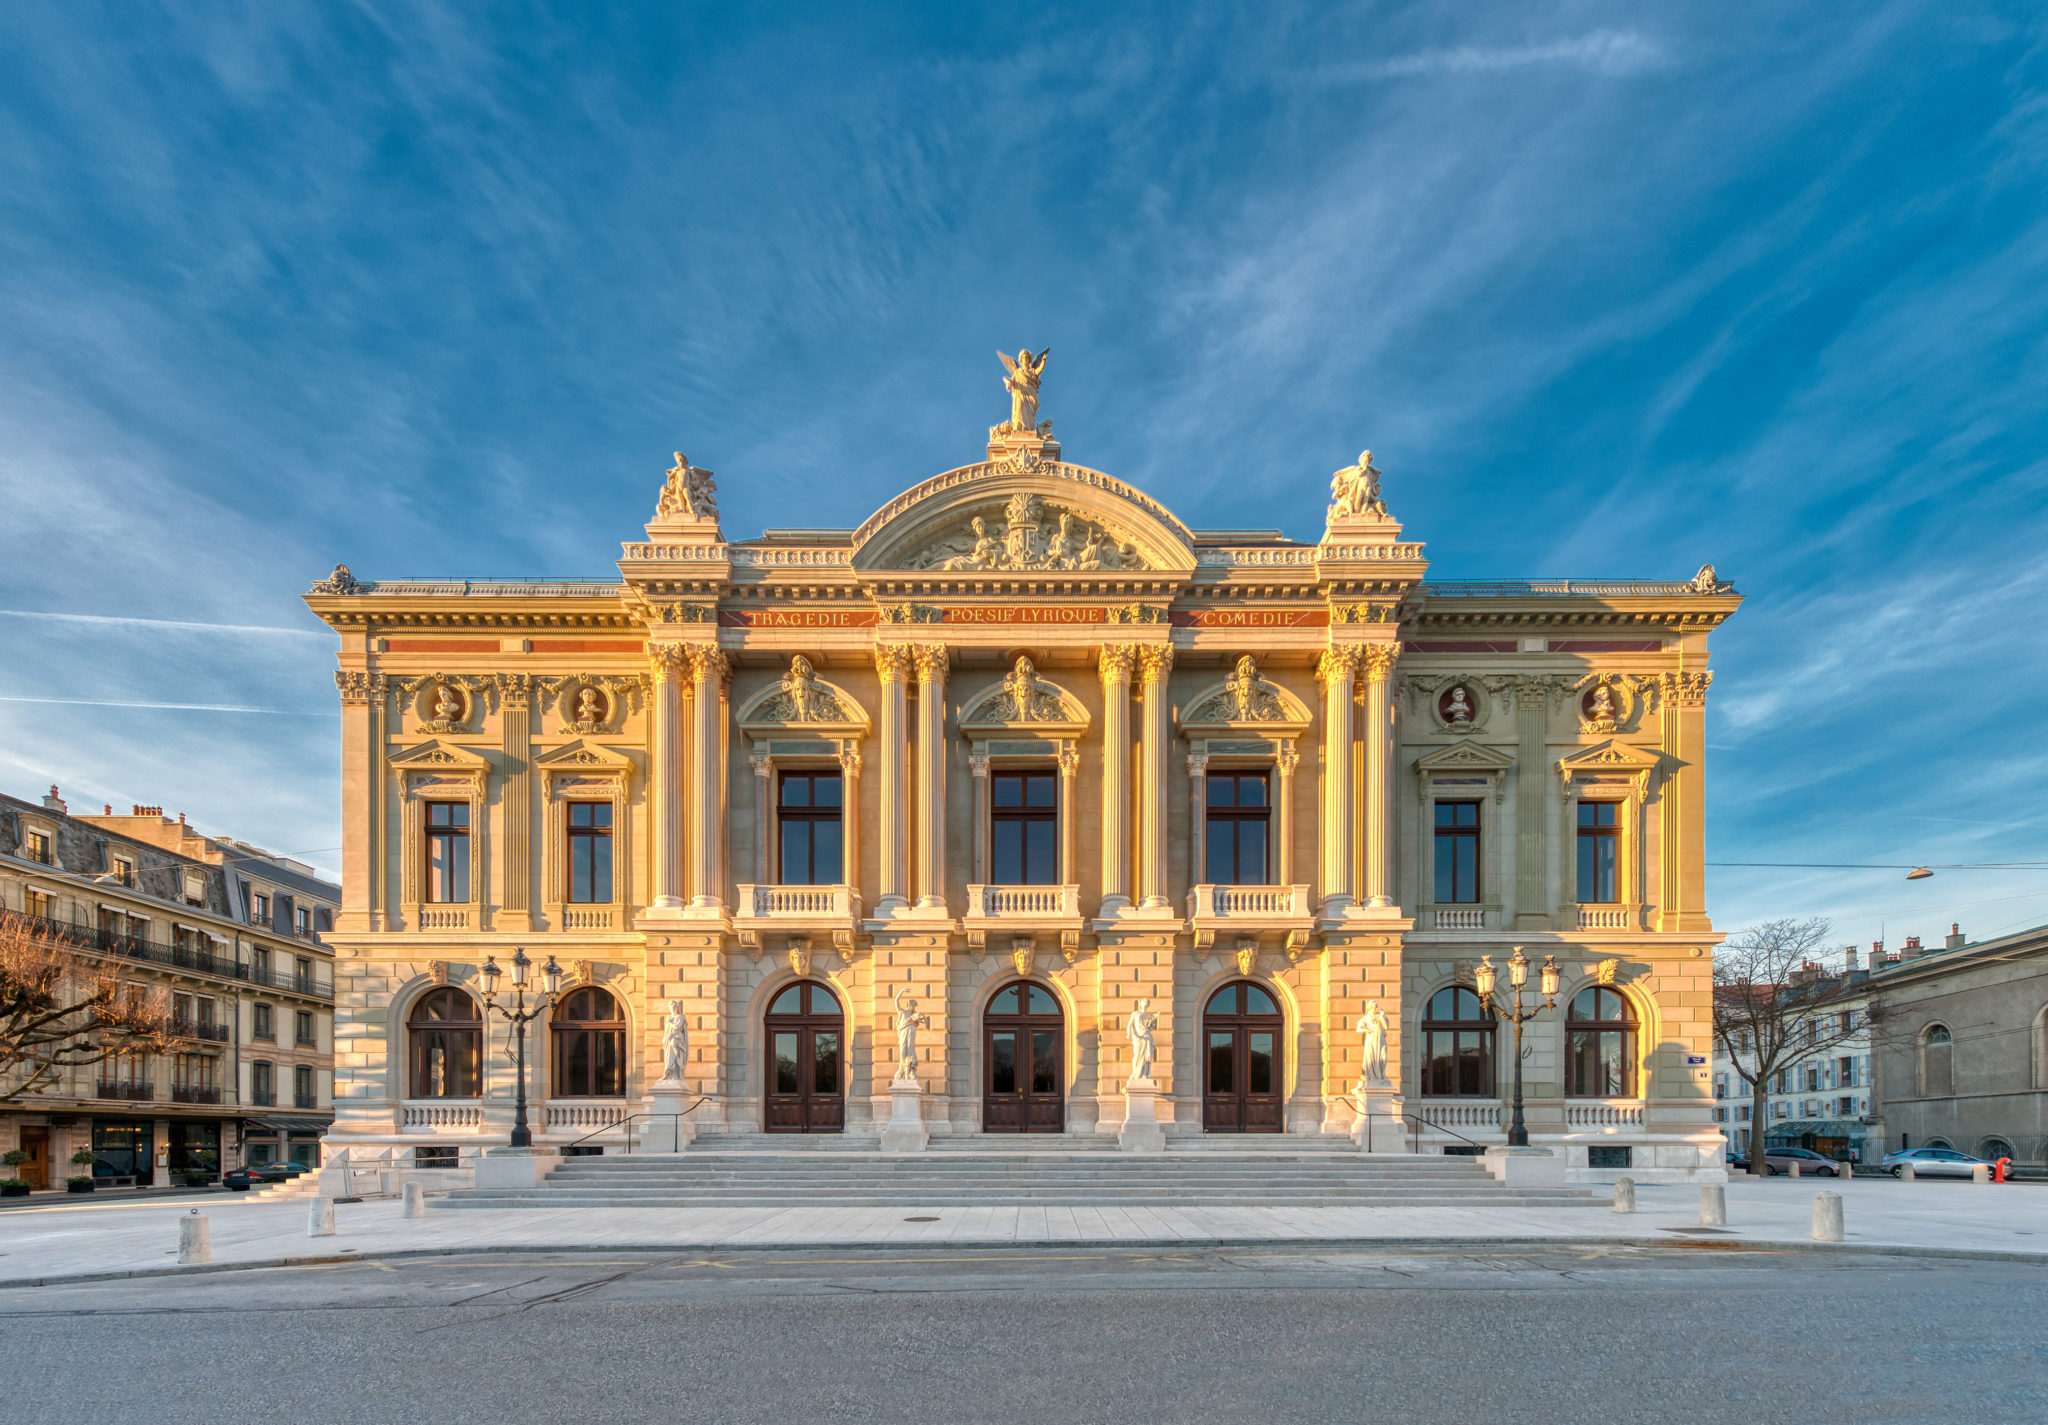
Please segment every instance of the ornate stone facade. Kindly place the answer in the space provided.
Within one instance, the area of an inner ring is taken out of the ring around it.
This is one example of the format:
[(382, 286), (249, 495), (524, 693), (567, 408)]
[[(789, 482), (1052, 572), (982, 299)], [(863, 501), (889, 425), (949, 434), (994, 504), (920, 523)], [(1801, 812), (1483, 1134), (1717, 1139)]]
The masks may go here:
[[(1740, 598), (1716, 577), (1657, 583), (1429, 583), (1422, 544), (1403, 539), (1369, 455), (1336, 475), (1324, 538), (1303, 544), (1266, 531), (1192, 531), (1159, 503), (1109, 475), (1065, 462), (1035, 408), (1042, 354), (982, 461), (924, 480), (853, 531), (787, 531), (727, 542), (708, 473), (677, 457), (646, 540), (626, 543), (615, 579), (521, 584), (323, 579), (307, 602), (339, 635), (346, 808), (336, 1143), (503, 1142), (513, 1093), (503, 1033), (484, 1036), (464, 1096), (424, 1073), (425, 997), (440, 987), (475, 992), (484, 957), (553, 956), (607, 996), (607, 1029), (543, 1027), (530, 1051), (536, 1141), (566, 1144), (652, 1106), (672, 1001), (687, 1023), (684, 1085), (698, 1136), (799, 1127), (878, 1135), (905, 1093), (898, 1001), (917, 1001), (917, 1107), (931, 1135), (1012, 1129), (1119, 1134), (1140, 1039), (1166, 1137), (1220, 1130), (1347, 1134), (1373, 1114), (1372, 1147), (1430, 1150), (1502, 1141), (1505, 1032), (1475, 1070), (1445, 1015), (1479, 957), (1554, 956), (1565, 973), (1558, 1009), (1528, 1026), (1528, 1116), (1535, 1142), (1564, 1146), (1575, 1175), (1685, 1176), (1719, 1164), (1707, 1065), (1712, 927), (1703, 910), (1705, 643)], [(1628, 1026), (1573, 1030), (1567, 1009), (1605, 961)], [(613, 1080), (564, 1067), (596, 1032), (622, 1056)], [(458, 815), (468, 873), (454, 896), (442, 867)], [(1210, 1054), (1210, 1029), (1239, 1036), (1232, 1069)], [(1254, 986), (1226, 1025), (1219, 993)], [(1028, 1066), (1011, 1032), (1046, 1037)]]

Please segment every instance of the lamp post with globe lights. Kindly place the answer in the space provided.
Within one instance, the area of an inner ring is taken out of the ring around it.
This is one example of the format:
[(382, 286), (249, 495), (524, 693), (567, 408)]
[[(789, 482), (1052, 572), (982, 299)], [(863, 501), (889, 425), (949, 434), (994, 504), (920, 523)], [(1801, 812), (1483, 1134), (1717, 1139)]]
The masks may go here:
[(1515, 946), (1507, 967), (1509, 983), (1513, 990), (1512, 1010), (1495, 1002), (1496, 972), (1489, 956), (1483, 956), (1475, 972), (1475, 991), (1483, 1007), (1512, 1024), (1514, 1048), (1513, 1105), (1507, 1143), (1512, 1147), (1528, 1146), (1528, 1136), (1524, 1116), (1522, 1056), (1523, 1025), (1541, 1011), (1553, 1008), (1559, 986), (1560, 973), (1553, 956), (1547, 955), (1540, 971), (1540, 980), (1543, 997), (1541, 1004), (1524, 1008), (1523, 991), (1527, 980), (1529, 963), (1520, 946)]
[(525, 1047), (526, 1025), (536, 1019), (550, 1007), (560, 992), (562, 971), (552, 954), (542, 970), (545, 992), (536, 997), (531, 1009), (527, 1008), (526, 993), (532, 963), (522, 947), (516, 948), (511, 963), (514, 1004), (510, 1007), (497, 1003), (495, 997), (502, 972), (493, 956), (488, 956), (481, 972), (486, 1016), (494, 1010), (514, 1027), (516, 1037), (515, 1114), (509, 1145), (514, 1148), (530, 1148), (532, 1140), (528, 1119), (525, 1077)]

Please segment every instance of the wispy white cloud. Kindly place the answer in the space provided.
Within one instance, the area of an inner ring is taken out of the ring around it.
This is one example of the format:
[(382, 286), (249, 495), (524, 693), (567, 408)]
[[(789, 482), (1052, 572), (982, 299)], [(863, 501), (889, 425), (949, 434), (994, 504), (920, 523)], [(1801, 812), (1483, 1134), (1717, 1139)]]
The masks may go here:
[(52, 704), (74, 706), (187, 711), (331, 718), (340, 716), (336, 711), (275, 708), (224, 704), (208, 704), (153, 701), (0, 695), (0, 703)]
[(1567, 38), (1515, 46), (1463, 46), (1429, 49), (1387, 59), (1328, 69), (1319, 76), (1329, 82), (1443, 75), (1454, 76), (1503, 73), (1543, 66), (1571, 67), (1606, 76), (1632, 75), (1668, 64), (1666, 49), (1653, 39), (1633, 30), (1602, 29)]
[(279, 636), (332, 642), (333, 635), (325, 630), (303, 629), (264, 625), (245, 625), (123, 616), (78, 614), (46, 611), (0, 609), (0, 617), (121, 629), (186, 632), (232, 636)]

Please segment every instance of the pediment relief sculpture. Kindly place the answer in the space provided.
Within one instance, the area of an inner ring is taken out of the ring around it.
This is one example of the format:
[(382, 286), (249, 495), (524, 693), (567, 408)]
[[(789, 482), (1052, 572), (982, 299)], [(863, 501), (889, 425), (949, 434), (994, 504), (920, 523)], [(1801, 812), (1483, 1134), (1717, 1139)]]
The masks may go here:
[(1021, 655), (1002, 682), (973, 705), (961, 720), (963, 725), (1002, 725), (1035, 723), (1066, 724), (1082, 720), (1083, 715), (1070, 706), (1061, 690), (1039, 677), (1031, 660)]
[(1076, 511), (1052, 505), (1036, 493), (1018, 492), (1008, 498), (998, 519), (993, 508), (971, 516), (966, 525), (930, 543), (906, 561), (907, 568), (946, 571), (1053, 571), (1141, 569), (1147, 567), (1135, 545)]
[(1238, 658), (1233, 671), (1223, 689), (1199, 703), (1188, 716), (1188, 721), (1202, 723), (1242, 723), (1288, 721), (1288, 710), (1277, 687), (1261, 678), (1254, 659), (1246, 654)]
[(749, 709), (744, 721), (785, 724), (845, 724), (862, 721), (860, 711), (847, 694), (817, 677), (814, 667), (807, 658), (797, 654), (774, 690)]

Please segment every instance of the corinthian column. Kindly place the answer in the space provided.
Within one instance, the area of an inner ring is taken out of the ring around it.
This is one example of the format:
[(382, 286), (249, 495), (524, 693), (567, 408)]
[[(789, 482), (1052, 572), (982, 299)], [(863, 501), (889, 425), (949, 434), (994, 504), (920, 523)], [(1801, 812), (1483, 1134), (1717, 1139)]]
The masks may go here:
[(691, 819), (691, 910), (723, 910), (719, 871), (721, 839), (724, 833), (721, 814), (724, 803), (721, 710), (729, 665), (721, 650), (708, 645), (688, 645), (694, 683), (692, 747), (695, 817)]
[(1363, 649), (1366, 690), (1365, 728), (1366, 780), (1366, 850), (1365, 867), (1367, 904), (1373, 908), (1393, 905), (1392, 806), (1392, 676), (1399, 650), (1396, 644), (1371, 644)]
[(944, 644), (920, 643), (911, 646), (918, 682), (917, 863), (917, 907), (944, 910), (945, 875), (944, 784), (945, 756), (945, 684), (950, 656)]
[(1139, 660), (1142, 687), (1141, 770), (1142, 811), (1140, 873), (1141, 909), (1168, 908), (1166, 849), (1167, 794), (1166, 759), (1169, 725), (1168, 684), (1174, 653), (1171, 645), (1148, 645), (1140, 647)]
[(881, 685), (880, 725), (877, 750), (880, 786), (877, 913), (883, 915), (908, 908), (908, 870), (907, 855), (908, 801), (907, 685), (912, 661), (908, 644), (878, 644), (873, 651)]
[(1341, 916), (1352, 902), (1350, 879), (1353, 842), (1352, 807), (1352, 691), (1361, 654), (1356, 644), (1327, 649), (1318, 661), (1317, 676), (1325, 695), (1323, 824), (1321, 839), (1322, 906), (1325, 917)]
[(1108, 915), (1130, 908), (1128, 811), (1130, 802), (1129, 769), (1129, 705), (1131, 678), (1137, 650), (1135, 644), (1105, 645), (1099, 654), (1099, 671), (1104, 697), (1102, 728), (1103, 772), (1101, 914)]
[(688, 660), (681, 645), (663, 644), (651, 648), (653, 686), (651, 703), (650, 794), (653, 829), (651, 852), (651, 905), (658, 909), (679, 909), (684, 905), (683, 880), (684, 818), (681, 696), (684, 682), (690, 675)]

